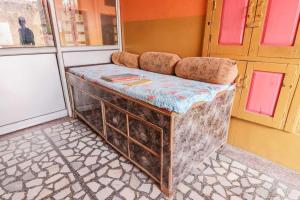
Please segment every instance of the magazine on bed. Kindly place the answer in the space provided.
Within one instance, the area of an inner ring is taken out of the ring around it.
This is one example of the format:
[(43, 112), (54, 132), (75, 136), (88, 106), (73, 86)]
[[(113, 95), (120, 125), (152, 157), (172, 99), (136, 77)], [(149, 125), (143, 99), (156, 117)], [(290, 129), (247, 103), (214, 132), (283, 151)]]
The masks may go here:
[(106, 76), (105, 76), (100, 77), (104, 80), (111, 82), (125, 82), (129, 81), (140, 80), (142, 77), (138, 75), (134, 74), (127, 73), (125, 74), (114, 75)]

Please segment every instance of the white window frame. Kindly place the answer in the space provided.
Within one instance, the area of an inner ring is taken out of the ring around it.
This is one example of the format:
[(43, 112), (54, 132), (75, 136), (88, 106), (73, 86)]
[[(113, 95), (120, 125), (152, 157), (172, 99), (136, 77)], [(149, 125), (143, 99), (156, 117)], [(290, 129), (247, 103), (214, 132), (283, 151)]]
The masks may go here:
[(65, 67), (63, 57), (63, 53), (68, 52), (82, 52), (101, 51), (122, 50), (122, 36), (120, 14), (120, 0), (116, 0), (116, 15), (117, 21), (118, 41), (118, 45), (91, 46), (83, 46), (63, 47), (61, 44), (57, 18), (54, 0), (46, 0), (48, 1), (52, 32), (54, 40), (54, 47), (32, 47), (28, 48), (24, 47), (16, 48), (6, 48), (0, 49), (0, 56), (14, 56), (23, 55), (46, 54), (56, 54), (61, 79), (61, 83), (63, 91), (67, 109), (70, 117), (72, 114), (71, 106), (68, 92), (66, 79), (65, 74)]

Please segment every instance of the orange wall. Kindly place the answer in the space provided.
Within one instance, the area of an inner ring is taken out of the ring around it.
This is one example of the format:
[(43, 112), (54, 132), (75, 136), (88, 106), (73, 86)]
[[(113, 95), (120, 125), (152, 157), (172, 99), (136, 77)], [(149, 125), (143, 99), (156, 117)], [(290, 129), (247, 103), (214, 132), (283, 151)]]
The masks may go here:
[(204, 16), (206, 8), (206, 1), (202, 0), (121, 0), (122, 11), (122, 20), (127, 21), (141, 21), (146, 20), (165, 19), (181, 17), (200, 16)]
[(206, 9), (206, 0), (121, 0), (121, 14), (123, 34), (123, 44), (125, 50), (135, 53), (141, 53), (145, 51), (164, 51), (176, 53), (183, 57), (190, 56), (200, 56), (202, 47)]

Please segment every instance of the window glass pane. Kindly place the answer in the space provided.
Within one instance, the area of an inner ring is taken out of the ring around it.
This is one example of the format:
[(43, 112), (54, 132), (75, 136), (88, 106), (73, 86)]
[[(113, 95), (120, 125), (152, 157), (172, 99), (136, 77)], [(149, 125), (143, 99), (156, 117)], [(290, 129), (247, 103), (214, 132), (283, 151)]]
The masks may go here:
[(118, 44), (117, 28), (116, 9), (116, 4), (115, 0), (55, 0), (56, 12), (58, 20), (59, 29), (62, 46), (91, 46), (114, 45)]
[(46, 0), (0, 0), (0, 48), (19, 47), (41, 47), (54, 46), (54, 42), (52, 34), (50, 19), (49, 14), (48, 5)]

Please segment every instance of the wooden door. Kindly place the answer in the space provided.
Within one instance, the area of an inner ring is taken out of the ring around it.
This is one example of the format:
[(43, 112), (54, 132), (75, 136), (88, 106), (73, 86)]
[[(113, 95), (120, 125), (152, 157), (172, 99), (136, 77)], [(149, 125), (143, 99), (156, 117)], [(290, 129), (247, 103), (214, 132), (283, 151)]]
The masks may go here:
[(283, 129), (288, 111), (295, 88), (297, 79), (299, 74), (298, 69), (298, 65), (255, 62), (248, 62), (247, 67), (245, 81), (245, 87), (242, 92), (239, 109), (238, 117), (246, 120), (262, 124), (279, 129)]
[(300, 58), (300, 33), (299, 26), (300, 4), (300, 0), (258, 0), (257, 9), (255, 19), (253, 25), (253, 33), (249, 55), (253, 56), (266, 57), (293, 58)]
[(245, 75), (247, 63), (246, 61), (235, 61), (237, 62), (238, 70), (238, 75), (236, 81), (236, 91), (233, 105), (232, 112), (232, 116), (237, 117), (238, 115), (240, 101), (242, 90), (243, 88)]
[(242, 56), (248, 55), (248, 52), (250, 44), (252, 29), (249, 25), (253, 23), (255, 15), (256, 5), (257, 0), (214, 0), (212, 21), (211, 34), (209, 39), (210, 41), (210, 55), (238, 55)]

